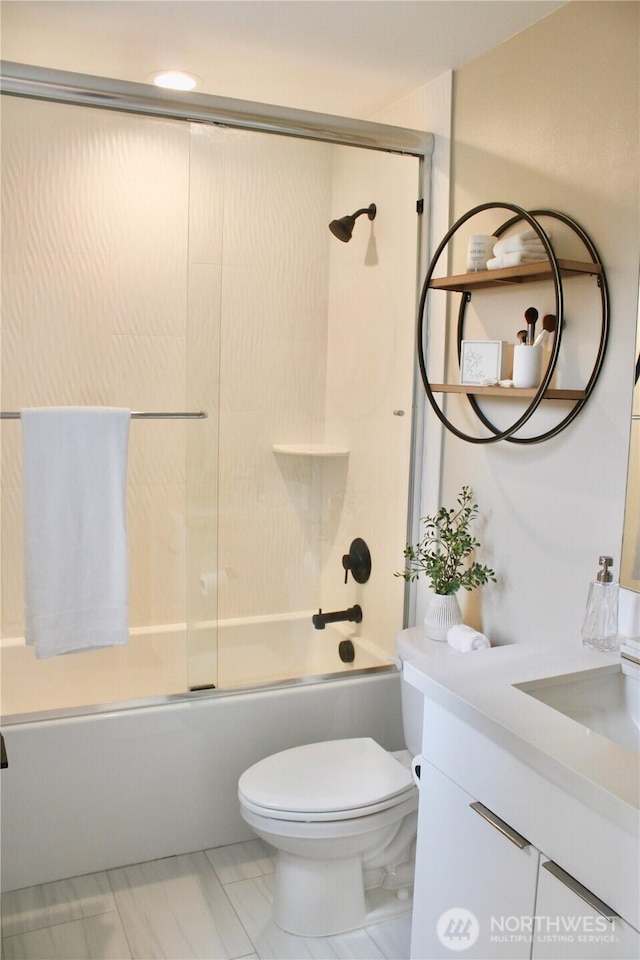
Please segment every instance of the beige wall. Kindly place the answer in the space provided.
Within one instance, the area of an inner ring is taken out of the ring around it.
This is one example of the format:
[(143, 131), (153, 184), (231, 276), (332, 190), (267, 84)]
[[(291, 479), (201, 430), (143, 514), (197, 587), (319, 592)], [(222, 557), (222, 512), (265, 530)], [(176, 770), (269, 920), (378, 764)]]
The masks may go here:
[[(611, 301), (611, 332), (607, 356), (597, 386), (584, 410), (564, 432), (548, 442), (527, 447), (504, 443), (479, 447), (445, 435), (441, 499), (453, 502), (462, 482), (472, 485), (486, 524), (481, 536), (485, 548), (482, 557), (497, 569), (499, 584), (463, 598), (468, 620), (480, 624), (493, 639), (505, 642), (556, 636), (559, 642), (578, 643), (588, 581), (596, 571), (598, 554), (611, 553), (619, 570), (634, 357), (639, 245), (638, 142), (639, 5), (635, 2), (572, 2), (454, 74), (451, 223), (472, 206), (491, 201), (509, 201), (528, 209), (541, 208), (562, 210), (585, 227), (599, 250), (609, 278)], [(564, 351), (579, 348), (581, 319), (574, 311), (562, 342)], [(520, 307), (524, 311), (534, 293), (531, 286), (522, 295)], [(460, 405), (461, 426), (474, 426)], [(438, 442), (435, 430), (429, 442)]]

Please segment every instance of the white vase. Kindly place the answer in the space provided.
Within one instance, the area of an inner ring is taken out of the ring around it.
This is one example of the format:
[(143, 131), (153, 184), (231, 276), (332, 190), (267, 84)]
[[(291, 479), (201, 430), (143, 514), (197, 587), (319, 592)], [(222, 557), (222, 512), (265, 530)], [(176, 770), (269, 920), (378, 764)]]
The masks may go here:
[(456, 594), (446, 595), (434, 594), (431, 598), (424, 620), (424, 624), (427, 637), (433, 640), (443, 642), (447, 641), (447, 634), (450, 627), (463, 623), (463, 619), (460, 606)]

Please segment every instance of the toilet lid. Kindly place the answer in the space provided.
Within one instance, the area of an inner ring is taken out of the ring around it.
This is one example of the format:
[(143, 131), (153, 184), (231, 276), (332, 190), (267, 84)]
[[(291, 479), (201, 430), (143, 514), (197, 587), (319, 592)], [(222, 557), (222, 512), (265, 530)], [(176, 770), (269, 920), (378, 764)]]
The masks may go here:
[(266, 810), (285, 811), (301, 814), (327, 813), (334, 811), (347, 811), (374, 805), (403, 793), (413, 784), (410, 771), (371, 738), (358, 738), (310, 744), (286, 750), (260, 761), (243, 773), (239, 781), (239, 794), (249, 802)]

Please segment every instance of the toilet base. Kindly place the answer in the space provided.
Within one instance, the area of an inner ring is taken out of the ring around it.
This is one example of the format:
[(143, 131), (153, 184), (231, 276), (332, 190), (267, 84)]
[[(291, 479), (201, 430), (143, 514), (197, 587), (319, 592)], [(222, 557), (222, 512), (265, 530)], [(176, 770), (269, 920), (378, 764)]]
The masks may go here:
[(291, 934), (308, 937), (330, 936), (403, 915), (411, 911), (411, 898), (407, 887), (399, 891), (378, 888), (364, 892), (362, 876), (362, 860), (358, 857), (322, 861), (306, 859), (280, 851), (276, 865), (273, 919), (280, 928)]

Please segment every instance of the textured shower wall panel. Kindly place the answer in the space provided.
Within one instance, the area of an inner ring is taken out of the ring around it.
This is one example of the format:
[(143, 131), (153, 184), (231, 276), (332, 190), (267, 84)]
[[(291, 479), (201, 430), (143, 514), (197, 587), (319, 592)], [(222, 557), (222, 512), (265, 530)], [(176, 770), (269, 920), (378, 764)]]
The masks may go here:
[(220, 411), (220, 460), (219, 565), (226, 573), (219, 592), (219, 616), (229, 617), (308, 609), (318, 602), (318, 488), (313, 466), (309, 461), (295, 463), (273, 452), (272, 443), (306, 443), (323, 439), (329, 235), (327, 229), (330, 191), (331, 148), (324, 145), (242, 131), (225, 132), (225, 204), (222, 285)]
[[(185, 405), (189, 130), (184, 124), (83, 108), (4, 97), (2, 115), (2, 409), (44, 405), (110, 405), (140, 409), (182, 409)], [(184, 427), (181, 423), (139, 421), (131, 425), (128, 504), (131, 557), (131, 625), (184, 620), (184, 519), (185, 505)], [(23, 617), (20, 424), (5, 423), (2, 433), (2, 630), (5, 635), (21, 635)]]
[[(404, 581), (393, 576), (402, 567), (407, 525), (414, 362), (418, 217), (415, 210), (418, 193), (418, 164), (416, 159), (336, 147), (333, 215), (375, 202), (378, 216), (371, 224), (364, 216), (358, 220), (350, 244), (333, 243), (331, 254), (326, 418), (328, 439), (349, 448), (349, 469), (341, 510), (327, 514), (323, 538), (322, 602), (328, 609), (360, 603), (364, 618), (357, 631), (392, 652), (396, 634), (402, 628)], [(366, 540), (372, 555), (372, 574), (367, 584), (357, 585), (352, 579), (344, 586), (341, 559), (355, 536)]]

